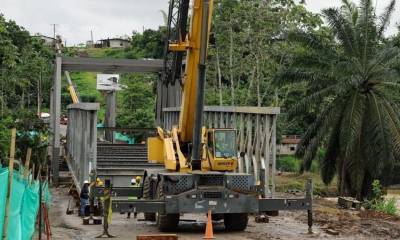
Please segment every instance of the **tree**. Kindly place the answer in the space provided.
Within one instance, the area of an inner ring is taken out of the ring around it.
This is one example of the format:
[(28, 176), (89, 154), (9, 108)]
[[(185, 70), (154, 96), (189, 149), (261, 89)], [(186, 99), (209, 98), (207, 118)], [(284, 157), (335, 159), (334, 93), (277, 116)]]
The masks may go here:
[(140, 74), (127, 74), (122, 78), (122, 82), (126, 87), (125, 91), (120, 91), (118, 95), (120, 99), (118, 102), (118, 110), (117, 125), (119, 126), (137, 128), (145, 128), (154, 127), (154, 122), (155, 116), (154, 112), (155, 106), (155, 96), (153, 90), (155, 81), (157, 76)]
[(289, 85), (306, 84), (308, 91), (306, 97), (294, 106), (290, 112), (291, 116), (295, 116), (309, 110), (311, 106), (315, 107), (316, 119), (307, 129), (297, 149), (297, 155), (303, 158), (303, 170), (309, 170), (319, 148), (326, 147), (326, 153), (320, 164), (323, 181), (328, 185), (337, 173), (340, 195), (350, 195), (361, 199), (367, 196), (370, 187), (373, 179), (382, 179), (391, 170), (400, 157), (400, 108), (393, 96), (398, 94), (400, 87), (399, 61), (400, 49), (387, 41), (383, 36), (395, 7), (395, 0), (391, 1), (381, 16), (377, 16), (371, 0), (360, 0), (359, 6), (347, 0), (342, 0), (342, 8), (329, 8), (322, 11), (332, 33), (332, 37), (313, 31), (298, 31), (290, 34), (290, 39), (302, 45), (304, 49), (291, 57), (276, 77), (276, 83)]
[(271, 85), (271, 80), (281, 61), (282, 52), (286, 52), (290, 47), (285, 40), (285, 33), (287, 29), (311, 29), (319, 26), (323, 23), (319, 16), (306, 10), (304, 6), (291, 0), (275, 0), (271, 1), (261, 0), (247, 0), (243, 1), (231, 0), (222, 0), (217, 3), (214, 11), (213, 26), (213, 43), (210, 48), (208, 66), (208, 79), (210, 79), (207, 84), (208, 104), (221, 103), (225, 105), (251, 105), (260, 106), (277, 105), (275, 95), (278, 89), (274, 89)]

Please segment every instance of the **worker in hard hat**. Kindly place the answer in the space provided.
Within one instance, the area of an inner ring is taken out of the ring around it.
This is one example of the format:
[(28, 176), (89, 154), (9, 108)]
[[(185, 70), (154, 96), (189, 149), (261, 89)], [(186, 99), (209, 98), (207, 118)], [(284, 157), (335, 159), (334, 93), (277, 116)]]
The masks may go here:
[[(131, 187), (134, 188), (139, 188), (141, 184), (141, 178), (140, 176), (136, 176), (136, 177), (131, 179)], [(136, 210), (132, 209), (131, 209), (130, 210), (129, 212), (128, 210), (127, 217), (129, 220), (131, 213), (132, 210), (134, 211), (134, 218), (137, 218), (137, 214)], [(128, 197), (128, 200), (134, 200), (139, 199), (135, 196), (130, 196), (132, 197)]]
[(81, 217), (85, 217), (85, 209), (86, 207), (89, 203), (89, 181), (87, 180), (85, 180), (80, 193), (80, 215)]

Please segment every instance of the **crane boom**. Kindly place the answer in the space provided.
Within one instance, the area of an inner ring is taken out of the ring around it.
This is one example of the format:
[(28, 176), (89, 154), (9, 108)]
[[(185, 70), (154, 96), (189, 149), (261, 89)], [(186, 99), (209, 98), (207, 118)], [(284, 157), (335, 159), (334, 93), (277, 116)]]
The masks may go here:
[(68, 71), (65, 71), (65, 73), (68, 83), (68, 87), (67, 87), (69, 92), (72, 99), (73, 104), (74, 103), (78, 103), (80, 102), (79, 99), (78, 95), (73, 84)]
[[(169, 44), (170, 51), (187, 51), (185, 74), (184, 73), (182, 100), (178, 131), (180, 134), (180, 142), (191, 142), (193, 139), (193, 134), (195, 119), (195, 115), (197, 100), (196, 94), (198, 89), (199, 71), (199, 64), (204, 64), (208, 45), (209, 34), (211, 27), (213, 4), (213, 0), (194, 0), (191, 21), (191, 27), (185, 41)], [(201, 50), (205, 51), (202, 57), (201, 55)], [(202, 45), (202, 39), (205, 44)], [(202, 59), (203, 63), (199, 63)], [(204, 31), (205, 28), (208, 31)]]

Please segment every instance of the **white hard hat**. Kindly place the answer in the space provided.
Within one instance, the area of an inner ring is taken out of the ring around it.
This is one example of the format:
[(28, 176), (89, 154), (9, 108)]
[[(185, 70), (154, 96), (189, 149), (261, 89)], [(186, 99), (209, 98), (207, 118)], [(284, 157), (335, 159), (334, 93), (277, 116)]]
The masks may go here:
[(84, 184), (89, 184), (89, 182), (90, 181), (86, 180), (85, 179)]
[(131, 181), (131, 183), (136, 183), (136, 179), (134, 178), (132, 178)]

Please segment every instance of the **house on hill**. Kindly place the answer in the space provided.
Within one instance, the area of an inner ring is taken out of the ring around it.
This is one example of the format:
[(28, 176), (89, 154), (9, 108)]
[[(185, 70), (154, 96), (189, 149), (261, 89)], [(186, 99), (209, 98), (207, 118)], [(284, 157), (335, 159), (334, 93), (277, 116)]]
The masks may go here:
[(56, 41), (56, 39), (52, 37), (50, 37), (43, 35), (37, 34), (39, 35), (35, 35), (32, 37), (40, 39), (44, 44), (45, 45), (49, 46), (53, 46)]
[(102, 39), (97, 43), (96, 43), (95, 47), (100, 48), (125, 48), (129, 47), (131, 43), (130, 40), (119, 38), (109, 38), (107, 39)]
[(281, 143), (277, 146), (277, 151), (279, 155), (294, 155), (298, 144), (299, 144), (301, 140), (300, 136), (296, 135), (284, 135), (283, 134)]

